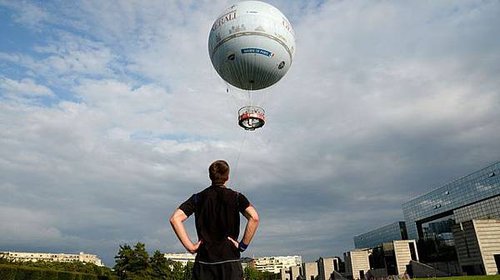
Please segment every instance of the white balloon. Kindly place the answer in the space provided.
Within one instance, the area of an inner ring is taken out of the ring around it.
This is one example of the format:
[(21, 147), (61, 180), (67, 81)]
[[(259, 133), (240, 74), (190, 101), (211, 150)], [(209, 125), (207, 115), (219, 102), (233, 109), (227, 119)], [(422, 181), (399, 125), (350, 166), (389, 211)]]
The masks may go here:
[(244, 1), (232, 5), (221, 14), (214, 23), (210, 31), (208, 47), (211, 60), (214, 67), (220, 76), (228, 83), (238, 88), (246, 90), (257, 90), (266, 88), (276, 83), (286, 74), (292, 63), (295, 50), (295, 35), (291, 25), (288, 20), (278, 9), (271, 5), (260, 1)]

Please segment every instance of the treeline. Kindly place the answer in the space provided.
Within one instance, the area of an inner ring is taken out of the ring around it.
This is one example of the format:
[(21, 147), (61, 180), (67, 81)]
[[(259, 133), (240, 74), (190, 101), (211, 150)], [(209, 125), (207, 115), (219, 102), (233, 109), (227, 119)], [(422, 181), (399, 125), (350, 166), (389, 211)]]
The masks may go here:
[[(115, 264), (113, 269), (102, 267), (92, 264), (87, 264), (77, 261), (68, 263), (62, 262), (48, 262), (44, 261), (32, 262), (15, 262), (0, 258), (0, 280), (192, 280), (192, 271), (193, 263), (189, 262), (185, 267), (182, 263), (173, 261), (165, 258), (164, 254), (157, 250), (150, 256), (144, 243), (139, 242), (133, 247), (127, 244), (121, 245), (115, 258)], [(280, 275), (268, 272), (261, 272), (248, 266), (244, 271), (244, 278), (247, 280), (271, 280), (280, 279)]]
[[(114, 275), (111, 269), (107, 267), (101, 267), (91, 263), (83, 263), (78, 261), (68, 262), (51, 262), (47, 261), (27, 262), (15, 262), (0, 258), (0, 264), (7, 264), (20, 266), (28, 268), (35, 268), (51, 270), (56, 271), (75, 272), (95, 275), (100, 276), (112, 276)], [(4, 280), (1, 277), (0, 280)]]
[(144, 243), (138, 242), (133, 248), (127, 244), (121, 245), (120, 246), (118, 253), (115, 257), (115, 262), (114, 271), (120, 280), (192, 280), (192, 263), (188, 263), (188, 265), (184, 266), (179, 262), (175, 262), (169, 259), (166, 259), (162, 253), (158, 250), (154, 251), (153, 255), (149, 256)]

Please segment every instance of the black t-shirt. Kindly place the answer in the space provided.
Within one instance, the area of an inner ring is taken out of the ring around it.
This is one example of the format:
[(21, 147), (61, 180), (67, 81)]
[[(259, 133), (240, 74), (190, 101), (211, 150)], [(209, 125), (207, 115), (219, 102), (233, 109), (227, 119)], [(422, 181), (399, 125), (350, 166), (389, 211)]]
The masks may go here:
[(240, 226), (240, 216), (250, 204), (248, 200), (244, 195), (233, 190), (222, 186), (210, 186), (201, 192), (193, 195), (178, 207), (188, 216), (195, 214), (195, 222), (198, 238), (203, 241), (197, 253), (196, 261), (212, 263), (233, 260), (239, 260), (240, 256), (240, 252), (227, 238), (228, 236), (238, 241)]

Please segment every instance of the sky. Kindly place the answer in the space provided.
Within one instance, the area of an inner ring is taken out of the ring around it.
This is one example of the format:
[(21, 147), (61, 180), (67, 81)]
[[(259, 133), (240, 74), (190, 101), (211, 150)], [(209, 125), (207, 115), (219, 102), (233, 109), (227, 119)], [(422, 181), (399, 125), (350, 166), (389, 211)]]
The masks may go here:
[[(225, 158), (233, 168), (228, 186), (245, 194), (260, 213), (260, 227), (245, 256), (301, 255), (306, 262), (354, 249), (353, 236), (402, 219), (402, 203), (500, 160), (500, 1), (268, 1), (287, 16), (296, 32), (296, 53), (288, 74), (274, 86), (252, 95), (261, 98), (268, 120), (263, 128), (249, 133), (237, 126), (237, 111), (246, 93), (228, 87), (212, 67), (207, 48), (209, 31), (214, 20), (233, 1), (110, 1), (0, 1), (0, 225), (0, 250), (97, 254), (111, 267), (120, 244), (144, 243), (149, 251), (184, 252), (167, 220), (181, 202), (209, 185), (207, 168), (212, 161)], [(196, 239), (192, 217), (186, 222), (192, 240)]]

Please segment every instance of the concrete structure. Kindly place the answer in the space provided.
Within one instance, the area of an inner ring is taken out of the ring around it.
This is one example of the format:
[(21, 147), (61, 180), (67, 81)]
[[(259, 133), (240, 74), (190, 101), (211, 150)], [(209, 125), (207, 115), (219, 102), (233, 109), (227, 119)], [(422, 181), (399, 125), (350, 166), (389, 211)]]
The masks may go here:
[(335, 269), (335, 265), (333, 264), (337, 263), (337, 271), (338, 269), (338, 258), (332, 258), (334, 257), (326, 258), (320, 257), (318, 261), (317, 260), (318, 274), (318, 280), (326, 280), (330, 279), (332, 273)]
[(459, 263), (464, 273), (471, 274), (482, 274), (493, 275), (500, 274), (500, 220), (487, 219), (483, 220), (474, 220), (462, 222), (453, 226), (453, 231)]
[(5, 259), (17, 262), (35, 262), (39, 261), (54, 262), (76, 262), (89, 263), (94, 264), (98, 266), (104, 266), (104, 265), (101, 259), (99, 259), (97, 255), (88, 254), (81, 252), (78, 254), (52, 253), (26, 252), (0, 252), (0, 258), (5, 258)]
[(281, 280), (301, 280), (301, 267), (295, 266), (293, 266), (289, 268), (284, 268), (280, 270), (280, 272)]
[(401, 221), (397, 221), (399, 222), (392, 223), (359, 235), (354, 237), (354, 244), (356, 249), (368, 248), (372, 248), (380, 245), (385, 242), (390, 242), (394, 240), (408, 240), (408, 235), (406, 229), (405, 222)]
[(302, 266), (302, 274), (305, 280), (313, 280), (317, 279), (318, 275), (318, 266), (316, 262), (310, 262), (306, 263), (303, 263)]
[(409, 266), (411, 261), (418, 261), (419, 259), (417, 247), (415, 240), (393, 240), (394, 253), (396, 261), (396, 275), (404, 275), (407, 271), (407, 266)]
[(419, 259), (416, 242), (413, 240), (397, 240), (384, 243), (372, 249), (370, 257), (370, 275), (377, 278), (382, 277), (386, 277), (390, 275), (397, 275), (402, 276), (407, 273), (411, 273), (411, 269), (407, 269), (412, 261), (418, 262)]
[(260, 271), (266, 271), (274, 273), (280, 273), (282, 268), (286, 270), (292, 267), (300, 267), (302, 263), (302, 259), (301, 256), (272, 256), (270, 257), (261, 257), (255, 258), (255, 268)]
[(194, 262), (195, 260), (196, 254), (184, 253), (165, 253), (164, 256), (166, 259), (170, 259), (170, 260), (182, 263), (185, 267), (186, 266), (188, 262)]
[[(403, 210), (405, 218), (408, 235), (409, 239), (418, 239), (423, 238), (424, 232), (423, 225), (447, 217), (451, 219), (469, 220), (483, 218), (500, 218), (500, 203), (492, 201), (499, 201), (500, 191), (500, 161), (485, 168), (446, 184), (426, 194), (416, 198), (403, 204)], [(490, 208), (486, 209), (477, 205), (488, 199), (492, 199)]]
[(369, 257), (371, 253), (371, 249), (355, 249), (355, 250), (344, 253), (344, 258), (346, 270), (345, 274), (348, 278), (355, 279), (364, 279), (366, 274), (370, 269)]

